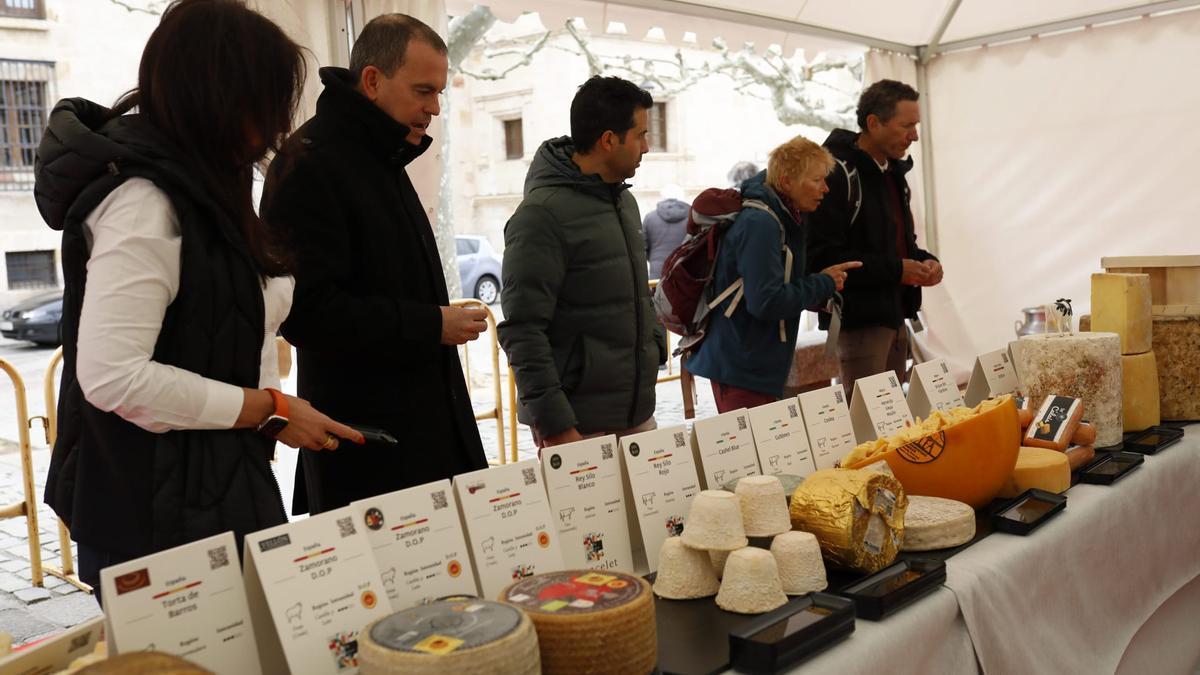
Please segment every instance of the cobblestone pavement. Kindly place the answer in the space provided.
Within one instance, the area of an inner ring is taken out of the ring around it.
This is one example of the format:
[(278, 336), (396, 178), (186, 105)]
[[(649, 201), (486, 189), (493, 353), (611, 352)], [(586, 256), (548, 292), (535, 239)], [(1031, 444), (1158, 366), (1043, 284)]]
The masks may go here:
[[(23, 518), (0, 521), (0, 632), (11, 634), (15, 646), (38, 640), (101, 614), (94, 598), (61, 579), (46, 574), (42, 588), (32, 586), (27, 529)], [(15, 388), (0, 378), (0, 506), (21, 502), (23, 494)], [(0, 339), (0, 357), (14, 367), (24, 381), (28, 412), (31, 417), (45, 415), (43, 376), (54, 351), (25, 343)], [(478, 414), (495, 408), (494, 379), (489, 334), (469, 346), (470, 379), (474, 408)], [(684, 420), (683, 399), (678, 380), (657, 386), (656, 419), (660, 427), (682, 424)], [(56, 518), (47, 506), (40, 503), (38, 515), (43, 565), (62, 566)], [(41, 501), (50, 453), (41, 423), (35, 419), (30, 435), (37, 502)], [(280, 445), (275, 469), (286, 504), (290, 506), (297, 451)], [(499, 457), (497, 421), (489, 419), (478, 422), (484, 448), (493, 462)], [(697, 381), (698, 398), (695, 415), (702, 418), (716, 414), (708, 381)], [(501, 396), (504, 408), (505, 448), (509, 441), (508, 411), (508, 366), (502, 350), (500, 354)], [(527, 426), (518, 426), (518, 459), (536, 458), (536, 449)], [(285, 379), (283, 389), (295, 393), (294, 378)], [(492, 310), (499, 315), (498, 304)]]

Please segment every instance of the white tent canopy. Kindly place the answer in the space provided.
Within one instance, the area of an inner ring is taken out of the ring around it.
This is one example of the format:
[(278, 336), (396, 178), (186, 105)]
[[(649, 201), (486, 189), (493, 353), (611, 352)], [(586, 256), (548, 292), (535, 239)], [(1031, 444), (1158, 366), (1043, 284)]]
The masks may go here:
[[(445, 16), (466, 13), (473, 3), (486, 4), (504, 21), (531, 10), (539, 12), (547, 26), (578, 15), (595, 32), (619, 21), (634, 37), (660, 27), (668, 40), (706, 45), (720, 35), (730, 46), (752, 41), (759, 47), (848, 50), (868, 48), (867, 80), (891, 77), (915, 84), (922, 94), (922, 147), (913, 151), (921, 176), (914, 176), (914, 210), (928, 243), (945, 263), (945, 283), (926, 292), (925, 311), (930, 332), (922, 347), (948, 358), (961, 374), (977, 354), (1003, 347), (1012, 337), (1020, 308), (1072, 297), (1077, 315), (1089, 310), (1089, 273), (1098, 270), (1101, 255), (1200, 253), (1200, 194), (1190, 167), (1200, 156), (1200, 132), (1193, 125), (1200, 89), (1184, 79), (1200, 65), (1200, 11), (1200, 0), (1133, 2), (1126, 0), (905, 0), (754, 0), (345, 0), (345, 5), (371, 16), (380, 11), (406, 11), (442, 26)], [(308, 34), (337, 34), (327, 27)], [(295, 12), (280, 6), (272, 14)]]

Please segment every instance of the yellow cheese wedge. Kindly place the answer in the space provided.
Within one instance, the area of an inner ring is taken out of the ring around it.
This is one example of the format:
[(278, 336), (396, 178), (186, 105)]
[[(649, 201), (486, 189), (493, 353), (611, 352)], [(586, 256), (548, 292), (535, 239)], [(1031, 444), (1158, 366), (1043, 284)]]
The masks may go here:
[(1037, 488), (1055, 493), (1061, 493), (1070, 487), (1071, 472), (1067, 456), (1062, 452), (1048, 449), (1022, 446), (1019, 451), (1017, 462), (1013, 473), (998, 496), (1002, 498), (1013, 498), (1031, 488)]
[(1125, 432), (1144, 430), (1160, 423), (1160, 405), (1158, 371), (1154, 351), (1142, 354), (1122, 355), (1123, 420)]
[(1150, 351), (1152, 326), (1151, 317), (1151, 295), (1149, 274), (1095, 273), (1091, 279), (1091, 317), (1090, 330), (1096, 332), (1115, 332), (1121, 336), (1121, 354), (1138, 354)]

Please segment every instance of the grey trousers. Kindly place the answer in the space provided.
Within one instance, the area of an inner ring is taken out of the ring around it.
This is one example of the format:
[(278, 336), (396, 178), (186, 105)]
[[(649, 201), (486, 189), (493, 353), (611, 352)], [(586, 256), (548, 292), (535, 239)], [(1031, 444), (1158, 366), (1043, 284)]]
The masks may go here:
[(908, 335), (905, 326), (897, 328), (872, 327), (840, 332), (838, 339), (838, 346), (841, 368), (841, 379), (846, 395), (846, 400), (850, 402), (855, 380), (890, 370), (895, 372), (898, 382), (903, 383), (908, 355)]

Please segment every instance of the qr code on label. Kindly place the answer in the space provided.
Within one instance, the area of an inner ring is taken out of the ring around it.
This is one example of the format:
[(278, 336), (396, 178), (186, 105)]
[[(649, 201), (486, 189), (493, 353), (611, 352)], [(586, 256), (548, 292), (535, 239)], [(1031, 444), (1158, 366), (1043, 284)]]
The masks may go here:
[(739, 416), (736, 418), (737, 424), (737, 431), (743, 431), (747, 429), (747, 425), (745, 416)]
[(449, 507), (444, 489), (432, 493), (431, 495), (434, 511)]
[(215, 570), (229, 565), (229, 560), (226, 546), (221, 546), (207, 551), (210, 566), (210, 570)]
[(948, 374), (948, 368), (947, 364), (943, 361), (942, 363), (941, 361), (941, 369), (944, 374)]
[(523, 479), (526, 486), (536, 484), (537, 482), (536, 473), (534, 467), (522, 468)]
[(601, 445), (602, 460), (609, 460), (613, 459), (614, 453), (614, 448), (612, 443), (606, 443)]
[(683, 432), (675, 432), (674, 435), (675, 447), (680, 448), (684, 447), (686, 443)]
[(792, 404), (788, 406), (789, 418), (794, 418), (798, 417), (798, 413), (796, 405)]
[(356, 534), (356, 530), (353, 521), (351, 517), (337, 519), (337, 525), (339, 530), (340, 536), (344, 538)]
[(839, 390), (835, 391), (835, 397), (838, 404), (844, 403), (843, 392), (839, 389)]
[(893, 387), (897, 387), (898, 385), (897, 381), (895, 377), (896, 376), (889, 376), (888, 380), (890, 385)]

